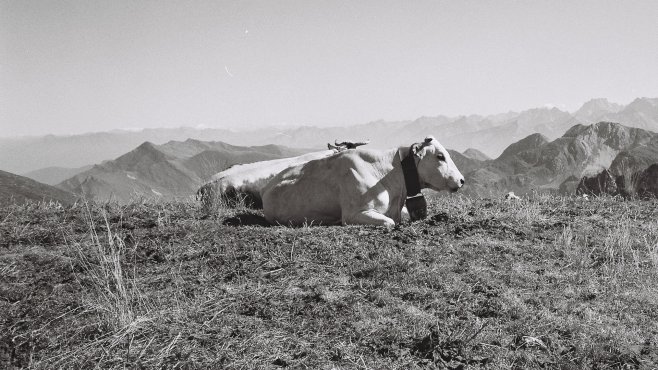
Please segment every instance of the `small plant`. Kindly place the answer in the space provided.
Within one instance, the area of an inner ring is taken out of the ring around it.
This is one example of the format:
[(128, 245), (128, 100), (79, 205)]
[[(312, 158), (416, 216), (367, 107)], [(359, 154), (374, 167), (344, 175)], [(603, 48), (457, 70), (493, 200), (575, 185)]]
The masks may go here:
[(442, 367), (455, 368), (462, 368), (466, 365), (482, 365), (488, 362), (488, 358), (469, 358), (468, 353), (468, 349), (472, 346), (475, 339), (487, 326), (489, 322), (476, 319), (474, 323), (465, 322), (455, 328), (444, 333), (440, 329), (442, 325), (437, 325), (430, 327), (430, 333), (415, 343), (412, 347), (412, 352), (419, 357), (429, 360)]
[(571, 225), (565, 225), (562, 232), (559, 236), (557, 242), (557, 246), (562, 247), (566, 250), (571, 250), (575, 239), (574, 233), (572, 228)]
[(101, 211), (105, 224), (106, 231), (104, 239), (97, 232), (97, 227), (89, 207), (87, 206), (87, 220), (89, 228), (90, 244), (82, 243), (75, 244), (79, 265), (83, 271), (85, 279), (89, 282), (88, 290), (93, 298), (87, 303), (92, 310), (100, 313), (106, 323), (115, 330), (128, 326), (136, 319), (134, 304), (135, 299), (139, 298), (139, 294), (126, 276), (122, 266), (126, 249), (125, 243), (117, 234), (112, 232), (105, 210)]
[(647, 252), (649, 259), (649, 260), (655, 269), (658, 270), (658, 238), (652, 238), (655, 240), (651, 240), (649, 236), (646, 235), (642, 237), (645, 244), (647, 247)]

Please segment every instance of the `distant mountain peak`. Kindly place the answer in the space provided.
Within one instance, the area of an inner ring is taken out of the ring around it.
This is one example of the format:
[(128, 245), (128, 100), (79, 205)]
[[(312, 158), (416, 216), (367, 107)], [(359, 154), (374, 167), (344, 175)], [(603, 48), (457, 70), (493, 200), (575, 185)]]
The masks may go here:
[[(193, 143), (197, 144), (202, 143), (200, 140), (192, 138), (189, 138), (184, 141), (186, 143)], [(175, 141), (173, 140), (169, 142)]]
[(617, 122), (607, 121), (601, 121), (587, 126), (586, 127), (587, 130), (599, 132), (612, 132), (620, 130), (632, 130), (637, 128), (629, 127)]
[(144, 162), (152, 163), (165, 161), (168, 159), (166, 154), (159, 150), (156, 145), (148, 141), (146, 141), (133, 150), (119, 157), (114, 162), (125, 169), (130, 169)]
[(582, 109), (588, 107), (599, 107), (599, 108), (603, 107), (616, 106), (621, 106), (618, 104), (610, 102), (607, 98), (593, 98), (583, 104), (580, 109)]
[(625, 110), (637, 110), (650, 109), (658, 107), (658, 98), (654, 98), (640, 97), (642, 98), (638, 98), (634, 99), (630, 104), (629, 103)]
[(156, 145), (149, 141), (145, 141), (136, 148), (134, 149), (137, 150), (157, 150), (156, 147)]
[(482, 152), (474, 148), (467, 148), (462, 154), (468, 158), (480, 161), (484, 161), (491, 160), (491, 158)]
[(539, 133), (535, 133), (528, 136), (514, 143), (507, 147), (499, 157), (501, 159), (513, 156), (524, 151), (537, 148), (549, 142), (549, 139), (544, 135)]
[(622, 105), (610, 102), (607, 98), (594, 98), (584, 103), (574, 114), (575, 117), (586, 122), (592, 122), (597, 121), (608, 115), (618, 113), (623, 107)]
[(614, 128), (620, 128), (631, 129), (632, 127), (625, 126), (617, 122), (609, 121), (601, 121), (590, 125), (590, 126), (596, 129), (600, 129), (603, 128), (607, 129)]
[(585, 132), (592, 133), (596, 133), (600, 136), (608, 136), (615, 132), (631, 130), (633, 128), (625, 126), (619, 123), (607, 121), (602, 121), (588, 125), (584, 124), (579, 124), (575, 125), (564, 134), (563, 137), (574, 137), (579, 135), (583, 135)]

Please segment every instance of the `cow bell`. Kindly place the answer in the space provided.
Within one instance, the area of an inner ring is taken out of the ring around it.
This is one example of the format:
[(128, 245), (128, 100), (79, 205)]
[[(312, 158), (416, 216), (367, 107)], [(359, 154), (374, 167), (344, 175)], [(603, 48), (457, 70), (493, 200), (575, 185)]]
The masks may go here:
[(406, 205), (411, 221), (414, 221), (424, 219), (427, 217), (427, 203), (422, 193), (406, 198)]

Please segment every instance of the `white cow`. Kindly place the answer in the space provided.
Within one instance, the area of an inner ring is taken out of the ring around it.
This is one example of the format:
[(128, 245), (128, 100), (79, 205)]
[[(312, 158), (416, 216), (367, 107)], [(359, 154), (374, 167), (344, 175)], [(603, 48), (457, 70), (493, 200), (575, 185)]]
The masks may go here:
[(294, 157), (263, 161), (246, 164), (235, 165), (212, 176), (209, 182), (202, 186), (197, 193), (198, 197), (205, 206), (212, 206), (219, 198), (230, 204), (243, 202), (248, 206), (255, 208), (262, 208), (261, 190), (273, 177), (284, 169), (305, 163), (312, 160), (324, 158), (348, 149), (353, 149), (359, 146), (367, 144), (369, 142), (336, 142), (335, 145), (328, 144), (328, 150), (314, 152)]
[(413, 155), (416, 163), (418, 178), (421, 187), (438, 191), (445, 190), (456, 191), (464, 185), (464, 178), (443, 146), (434, 137), (429, 136), (420, 144), (383, 151), (365, 150), (339, 152), (339, 154), (286, 169), (273, 178), (262, 190), (262, 197), (265, 217), (272, 224), (294, 225), (313, 224), (369, 224), (390, 227), (401, 221), (401, 211), (405, 203), (407, 194), (400, 156)]

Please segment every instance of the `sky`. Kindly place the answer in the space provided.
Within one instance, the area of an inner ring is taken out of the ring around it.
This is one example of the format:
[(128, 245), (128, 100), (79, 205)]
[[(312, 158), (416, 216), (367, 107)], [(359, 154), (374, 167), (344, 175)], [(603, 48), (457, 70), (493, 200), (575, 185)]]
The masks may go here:
[(440, 115), (492, 114), (551, 105), (572, 112), (590, 98), (604, 97), (625, 105), (637, 97), (658, 97), (658, 1), (531, 0), (371, 1), (265, 0), (261, 1), (17, 0), (0, 0), (0, 136), (84, 133), (117, 129), (182, 126), (251, 129), (270, 126), (317, 126), (352, 125), (378, 120), (401, 120)]

